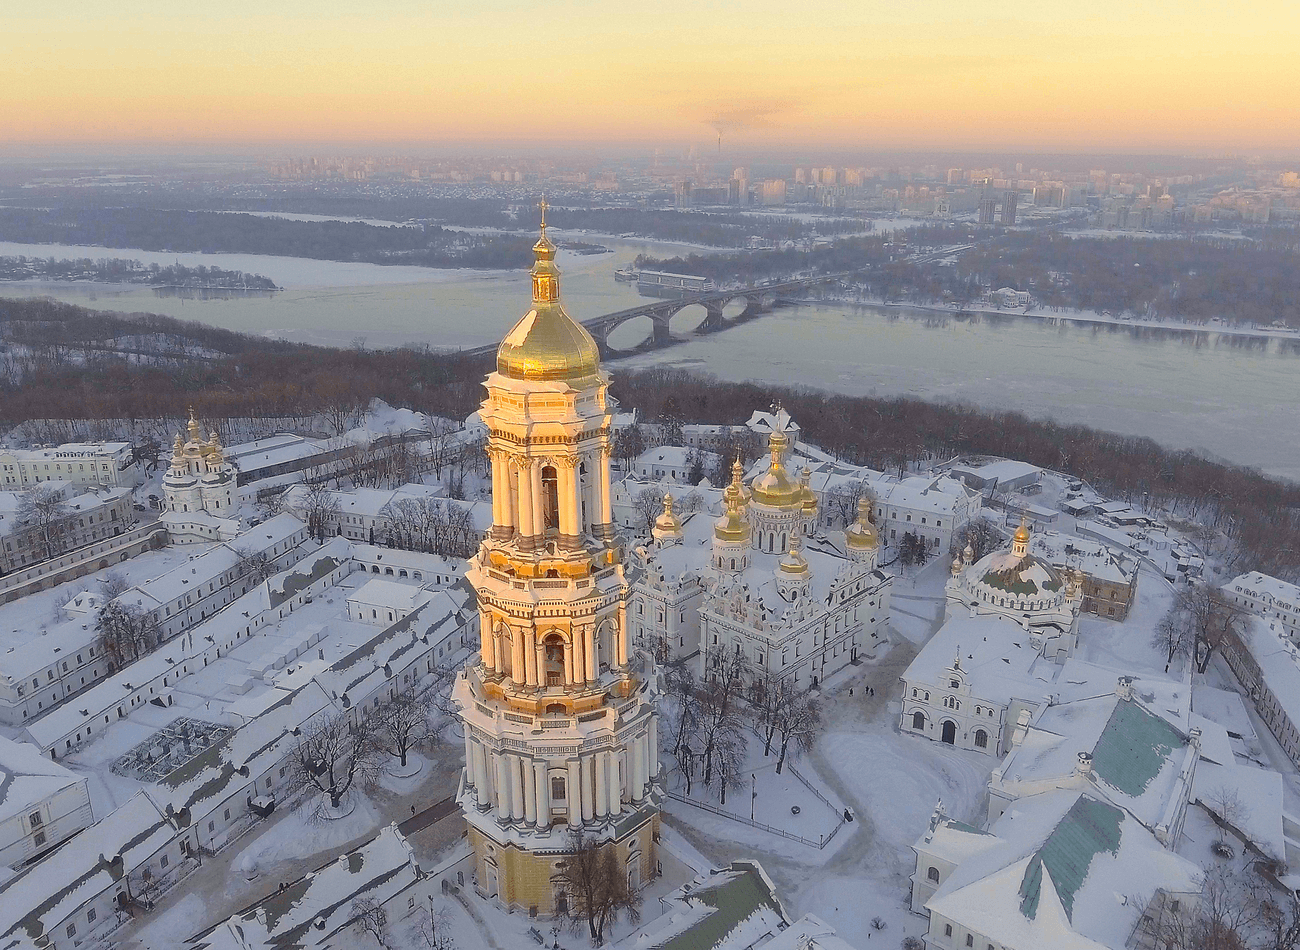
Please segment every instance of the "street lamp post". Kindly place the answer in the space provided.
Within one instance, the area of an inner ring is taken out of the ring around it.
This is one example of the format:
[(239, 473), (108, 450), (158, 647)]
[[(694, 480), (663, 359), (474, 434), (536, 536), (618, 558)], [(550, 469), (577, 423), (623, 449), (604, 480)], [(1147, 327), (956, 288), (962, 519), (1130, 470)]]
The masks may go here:
[(756, 784), (756, 773), (751, 773), (751, 820), (752, 822), (755, 818)]

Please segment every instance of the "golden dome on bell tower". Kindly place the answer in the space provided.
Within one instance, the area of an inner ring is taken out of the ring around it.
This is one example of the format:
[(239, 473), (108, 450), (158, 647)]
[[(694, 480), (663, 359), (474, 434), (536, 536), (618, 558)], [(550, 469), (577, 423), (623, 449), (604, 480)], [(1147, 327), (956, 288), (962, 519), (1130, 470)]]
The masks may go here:
[(594, 376), (599, 373), (599, 348), (591, 334), (568, 315), (560, 301), (558, 268), (554, 262), (556, 247), (546, 235), (545, 211), (548, 206), (544, 199), (540, 204), (541, 213), (540, 236), (533, 249), (536, 260), (531, 271), (533, 307), (508, 333), (498, 348), (497, 369), (500, 374), (512, 379), (546, 381), (559, 380), (572, 381)]

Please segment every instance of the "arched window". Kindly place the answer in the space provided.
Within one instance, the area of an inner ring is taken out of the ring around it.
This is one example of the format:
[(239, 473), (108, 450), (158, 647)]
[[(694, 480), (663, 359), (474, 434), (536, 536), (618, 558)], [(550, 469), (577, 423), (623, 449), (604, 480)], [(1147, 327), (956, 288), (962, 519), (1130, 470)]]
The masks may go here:
[(912, 720), (912, 728), (918, 730), (924, 729), (925, 725), (925, 718), (924, 713), (920, 711), (916, 711), (913, 715)]
[(940, 881), (940, 873), (936, 867), (930, 867), (927, 872), (927, 879), (931, 882), (938, 884)]
[(982, 729), (977, 729), (974, 736), (974, 742), (976, 747), (982, 749), (986, 749), (988, 742), (988, 735), (986, 731)]

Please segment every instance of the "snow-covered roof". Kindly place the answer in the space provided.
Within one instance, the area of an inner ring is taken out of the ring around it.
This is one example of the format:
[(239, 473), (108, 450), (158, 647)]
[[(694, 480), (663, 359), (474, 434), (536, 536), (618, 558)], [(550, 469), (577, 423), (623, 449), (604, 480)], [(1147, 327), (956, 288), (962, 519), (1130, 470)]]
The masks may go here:
[(960, 649), (961, 667), (973, 696), (1005, 705), (1015, 698), (1042, 703), (1054, 688), (1053, 684), (1060, 669), (1053, 661), (1043, 659), (1031, 641), (1030, 631), (1001, 615), (968, 616), (957, 614), (944, 623), (913, 660), (902, 677), (909, 683), (939, 683)]
[(1261, 601), (1282, 611), (1291, 612), (1300, 611), (1300, 586), (1294, 585), (1257, 571), (1251, 571), (1235, 578), (1223, 587), (1226, 591), (1247, 595), (1256, 601)]
[(431, 596), (430, 592), (420, 587), (376, 578), (367, 582), (347, 598), (349, 604), (360, 604), (390, 607), (396, 610), (410, 610), (427, 601)]
[[(1174, 799), (1187, 796), (1188, 743), (1187, 737), (1163, 717), (1136, 699), (1124, 700), (1113, 694), (1048, 706), (1040, 711), (1024, 738), (1008, 754), (994, 775), (990, 786), (1021, 796), (1057, 786), (1091, 787), (1091, 794), (1123, 807), (1149, 827), (1158, 827)], [(1090, 772), (1076, 772), (1081, 752), (1090, 756)]]
[(778, 934), (790, 924), (776, 893), (775, 885), (756, 861), (738, 861), (725, 868), (716, 869), (702, 875), (661, 899), (665, 912), (614, 946), (622, 950), (744, 950)]
[(1076, 566), (1092, 577), (1128, 585), (1136, 574), (1137, 564), (1127, 555), (1111, 548), (1095, 539), (1063, 534), (1055, 531), (1037, 531), (1031, 536), (1030, 551), (1059, 568), (1069, 565)]
[(26, 868), (16, 876), (0, 884), (0, 946), (7, 946), (9, 938), (22, 935), (34, 940), (65, 919), (88, 901), (109, 889), (169, 842), (176, 835), (176, 827), (142, 789), (93, 826), (82, 831), (41, 861)]
[(185, 944), (198, 950), (293, 950), (327, 945), (340, 946), (338, 934), (354, 920), (353, 901), (369, 897), (382, 906), (423, 878), (423, 874), (405, 838), (393, 823), (368, 842), (344, 854), (217, 924), (189, 938)]
[(45, 756), (32, 744), (0, 737), (0, 824), (13, 817), (28, 813), (32, 806), (71, 786), (85, 783), (86, 779)]
[(998, 845), (981, 852), (958, 865), (926, 904), (930, 911), (1002, 945), (1012, 947), (1050, 947), (1054, 950), (1096, 950), (1124, 947), (1142, 907), (1125, 908), (1122, 897), (1161, 888), (1174, 892), (1199, 891), (1198, 869), (1189, 861), (1164, 849), (1150, 831), (1125, 810), (1086, 792), (1062, 789), (1018, 801), (990, 829), (1000, 839)]
[(1287, 852), (1283, 818), (1284, 802), (1283, 776), (1275, 771), (1242, 764), (1202, 762), (1197, 771), (1193, 785), (1193, 798), (1216, 813), (1223, 810), (1223, 793), (1240, 807), (1227, 806), (1232, 811), (1227, 819), (1264, 853), (1285, 861)]

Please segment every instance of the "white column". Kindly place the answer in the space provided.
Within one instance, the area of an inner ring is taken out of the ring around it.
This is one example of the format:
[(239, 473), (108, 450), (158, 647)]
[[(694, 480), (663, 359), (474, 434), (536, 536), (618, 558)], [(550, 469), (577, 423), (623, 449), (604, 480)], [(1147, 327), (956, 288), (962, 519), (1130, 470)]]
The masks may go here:
[(495, 670), (498, 672), (504, 672), (506, 668), (508, 658), (506, 652), (510, 647), (508, 637), (499, 636), (494, 627), (493, 636), (493, 647), (495, 659)]
[(510, 801), (509, 775), (507, 768), (506, 755), (499, 752), (494, 753), (496, 780), (496, 798), (499, 817), (503, 820), (508, 820), (511, 814)]
[(574, 826), (580, 825), (583, 819), (583, 803), (580, 759), (574, 758), (567, 761), (567, 818), (569, 825)]
[(551, 806), (547, 773), (547, 762), (534, 759), (535, 793), (537, 804), (537, 828), (544, 829), (549, 827), (551, 815)]
[(591, 821), (595, 813), (595, 803), (596, 799), (593, 793), (593, 756), (588, 755), (580, 758), (581, 770), (580, 782), (581, 788), (581, 813), (584, 821)]
[(510, 814), (512, 819), (518, 820), (524, 818), (524, 792), (521, 780), (521, 757), (515, 754), (509, 754), (507, 758), (511, 789), (511, 807)]
[(467, 728), (464, 742), (465, 750), (465, 764), (466, 784), (469, 786), (476, 786), (476, 781), (475, 762), (473, 752), (474, 743), (471, 735)]
[(648, 731), (648, 781), (653, 781), (657, 779), (659, 770), (658, 743), (657, 715), (651, 715)]
[(505, 521), (503, 514), (503, 510), (505, 506), (504, 500), (503, 481), (501, 470), (501, 463), (495, 451), (490, 451), (489, 455), (491, 466), (492, 490), (492, 501), (493, 523), (494, 527), (503, 525)]
[(598, 624), (591, 624), (584, 627), (583, 646), (587, 681), (595, 683), (597, 677), (597, 656), (598, 652), (596, 641), (598, 634)]
[[(627, 665), (630, 655), (630, 648), (629, 635), (626, 612), (626, 606), (621, 604), (618, 608), (617, 615), (617, 628), (615, 632), (616, 648), (617, 655), (616, 660), (618, 666), (622, 667)], [(668, 614), (672, 613), (671, 608), (667, 608)]]
[(524, 819), (528, 824), (533, 825), (537, 824), (538, 811), (536, 774), (531, 759), (521, 759), (522, 774), (520, 776), (524, 802)]
[(571, 643), (573, 648), (572, 671), (572, 679), (573, 683), (580, 685), (586, 681), (585, 671), (586, 667), (584, 646), (585, 642), (585, 626), (575, 626), (571, 628)]
[(621, 808), (620, 756), (617, 751), (607, 753), (607, 761), (609, 772), (608, 777), (609, 811), (610, 815), (619, 815)]
[(535, 534), (534, 525), (533, 507), (534, 497), (532, 479), (533, 466), (530, 459), (521, 459), (517, 475), (517, 493), (519, 508), (519, 521), (518, 530), (520, 535), (530, 537)]
[(485, 611), (480, 611), (480, 637), (481, 641), (480, 650), (483, 664), (490, 671), (496, 670), (495, 657), (495, 649), (491, 614)]
[(543, 537), (545, 533), (545, 507), (543, 502), (542, 481), (542, 465), (538, 463), (533, 465), (530, 470), (531, 480), (533, 518), (534, 529), (532, 533), (539, 538)]
[(572, 685), (574, 681), (574, 656), (573, 643), (576, 636), (571, 628), (570, 635), (570, 642), (564, 646), (564, 681), (566, 686)]
[(525, 668), (525, 680), (528, 685), (535, 686), (539, 684), (538, 658), (535, 639), (536, 635), (535, 629), (531, 626), (524, 628), (522, 640), (522, 649)]
[(603, 524), (612, 524), (609, 456), (607, 451), (602, 449), (599, 455), (600, 481), (600, 516)]
[(578, 533), (576, 528), (574, 479), (575, 473), (574, 469), (562, 459), (557, 465), (557, 493), (559, 530), (561, 535), (574, 536)]
[(627, 758), (629, 781), (629, 787), (627, 791), (627, 798), (631, 801), (638, 801), (642, 800), (645, 781), (645, 748), (646, 738), (642, 736), (635, 739), (629, 746), (627, 752)]
[(608, 767), (607, 760), (609, 753), (603, 751), (595, 754), (594, 758), (595, 780), (595, 817), (603, 817), (608, 813), (609, 797), (608, 786)]
[(494, 789), (494, 776), (492, 771), (488, 766), (488, 759), (481, 743), (475, 740), (473, 747), (476, 775), (480, 777), (480, 786), (476, 788), (477, 801), (482, 805), (491, 805)]

